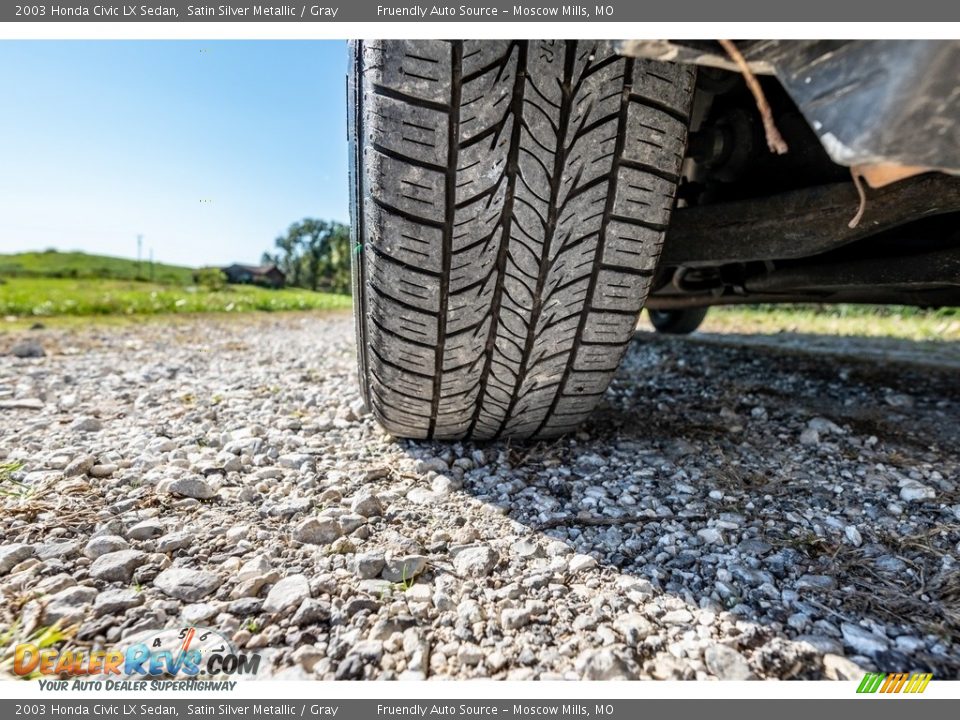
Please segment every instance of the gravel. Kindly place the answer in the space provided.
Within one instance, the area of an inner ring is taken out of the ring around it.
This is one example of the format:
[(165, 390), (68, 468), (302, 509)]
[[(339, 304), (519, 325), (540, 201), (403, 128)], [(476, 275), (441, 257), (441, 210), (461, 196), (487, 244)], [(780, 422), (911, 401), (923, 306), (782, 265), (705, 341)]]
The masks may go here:
[(394, 440), (382, 432), (359, 403), (349, 317), (292, 315), (188, 320), (101, 329), (33, 331), (45, 354), (18, 357), (15, 336), (0, 341), (0, 464), (16, 463), (0, 501), (0, 625), (28, 633), (57, 619), (79, 624), (73, 644), (100, 647), (147, 628), (194, 623), (226, 632), (237, 645), (264, 654), (265, 673), (289, 678), (730, 679), (853, 678), (864, 672), (904, 668), (955, 677), (960, 670), (960, 491), (960, 395), (955, 366), (936, 364), (949, 348), (925, 355), (916, 344), (816, 338), (811, 353), (791, 334), (756, 342), (729, 336), (661, 337), (639, 333), (600, 409), (577, 434), (549, 443), (445, 444)]

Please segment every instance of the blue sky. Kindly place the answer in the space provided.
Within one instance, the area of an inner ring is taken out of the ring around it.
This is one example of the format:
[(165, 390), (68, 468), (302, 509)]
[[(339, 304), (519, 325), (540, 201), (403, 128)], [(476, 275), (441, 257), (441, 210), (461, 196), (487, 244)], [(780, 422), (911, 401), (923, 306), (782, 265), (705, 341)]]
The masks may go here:
[(136, 235), (143, 234), (144, 258), (152, 247), (156, 261), (193, 265), (257, 261), (291, 222), (307, 216), (348, 221), (345, 94), (346, 48), (343, 41), (0, 41), (0, 252), (53, 248), (132, 257), (136, 255)]

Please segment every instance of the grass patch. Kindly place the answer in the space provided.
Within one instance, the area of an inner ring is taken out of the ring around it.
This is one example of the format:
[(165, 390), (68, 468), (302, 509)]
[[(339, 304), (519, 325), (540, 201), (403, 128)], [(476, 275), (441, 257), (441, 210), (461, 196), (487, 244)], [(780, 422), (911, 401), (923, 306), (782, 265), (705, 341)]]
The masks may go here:
[(28, 252), (12, 254), (0, 254), (0, 276), (4, 277), (84, 279), (148, 280), (162, 284), (188, 285), (193, 282), (194, 268), (142, 261), (76, 252), (61, 252), (49, 250), (38, 252)]
[[(19, 621), (15, 621), (11, 626), (0, 629), (0, 679), (14, 679), (21, 677), (14, 674), (14, 663), (16, 646), (28, 643), (35, 645), (42, 650), (50, 648), (72, 638), (78, 628), (74, 627), (62, 629), (59, 624), (48, 626), (40, 627), (29, 633), (24, 631)], [(43, 676), (38, 670), (21, 678), (28, 680), (33, 680)]]
[(940, 340), (945, 341), (960, 341), (960, 309), (952, 308), (929, 310), (903, 306), (817, 305), (769, 305), (713, 307), (701, 327), (702, 332), (765, 334), (783, 332), (824, 335), (897, 338), (918, 341)]
[(36, 318), (67, 316), (80, 317), (119, 315), (124, 316), (190, 313), (209, 313), (262, 311), (273, 312), (299, 310), (335, 310), (349, 308), (351, 302), (348, 296), (294, 289), (273, 290), (252, 286), (228, 286), (219, 290), (210, 290), (193, 286), (177, 286), (134, 281), (54, 278), (32, 278), (14, 277), (0, 284), (0, 315)]
[(31, 493), (31, 488), (23, 483), (13, 479), (12, 475), (23, 467), (22, 463), (18, 461), (0, 464), (0, 497), (6, 498), (27, 499)]

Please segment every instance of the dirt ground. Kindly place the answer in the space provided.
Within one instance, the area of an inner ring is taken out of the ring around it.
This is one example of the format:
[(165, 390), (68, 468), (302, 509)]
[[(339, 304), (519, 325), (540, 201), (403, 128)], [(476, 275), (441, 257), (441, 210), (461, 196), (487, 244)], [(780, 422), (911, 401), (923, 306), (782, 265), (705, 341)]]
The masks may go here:
[(442, 444), (397, 440), (385, 435), (358, 401), (351, 318), (338, 314), (265, 316), (23, 331), (0, 337), (0, 354), (19, 342), (35, 342), (45, 353), (37, 357), (0, 356), (0, 516), (1, 626), (25, 637), (55, 623), (71, 626), (69, 642), (86, 648), (188, 623), (213, 628), (230, 642), (266, 656), (270, 674), (282, 678), (491, 677), (517, 679), (590, 678), (852, 678), (865, 671), (932, 670), (941, 679), (960, 673), (960, 344), (781, 333), (708, 332), (681, 339), (639, 331), (601, 407), (577, 434), (547, 443)]

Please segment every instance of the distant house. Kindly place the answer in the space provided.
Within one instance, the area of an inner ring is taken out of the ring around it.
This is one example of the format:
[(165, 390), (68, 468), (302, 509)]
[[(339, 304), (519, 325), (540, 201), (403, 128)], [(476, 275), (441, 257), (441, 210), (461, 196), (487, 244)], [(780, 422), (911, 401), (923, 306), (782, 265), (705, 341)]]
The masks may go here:
[(234, 264), (221, 269), (230, 284), (250, 284), (273, 288), (284, 288), (286, 278), (285, 273), (273, 264), (257, 266)]

